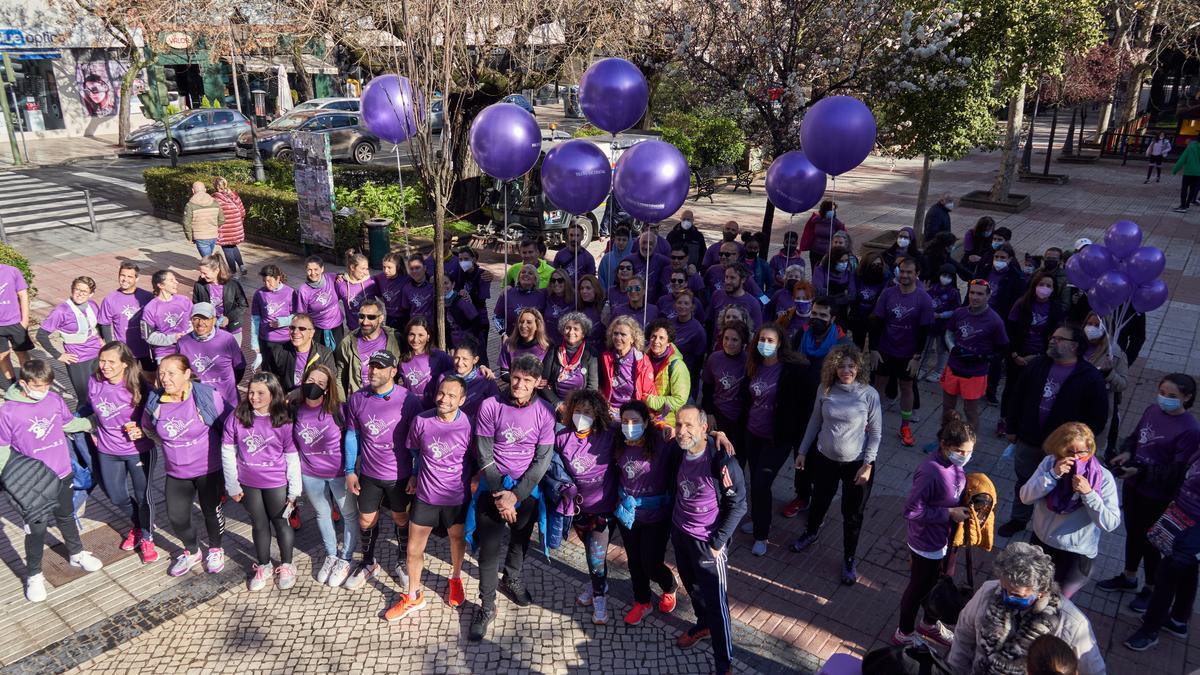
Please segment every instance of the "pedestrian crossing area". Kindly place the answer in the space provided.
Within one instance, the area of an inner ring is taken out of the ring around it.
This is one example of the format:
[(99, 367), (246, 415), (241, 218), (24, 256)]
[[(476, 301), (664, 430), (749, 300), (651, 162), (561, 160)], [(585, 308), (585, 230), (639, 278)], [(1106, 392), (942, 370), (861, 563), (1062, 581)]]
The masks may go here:
[[(83, 189), (66, 186), (14, 172), (0, 172), (0, 219), (6, 236), (74, 225), (90, 231), (91, 225), (87, 203)], [(93, 193), (91, 199), (95, 218), (103, 225), (140, 215), (139, 211), (118, 203), (107, 200)]]

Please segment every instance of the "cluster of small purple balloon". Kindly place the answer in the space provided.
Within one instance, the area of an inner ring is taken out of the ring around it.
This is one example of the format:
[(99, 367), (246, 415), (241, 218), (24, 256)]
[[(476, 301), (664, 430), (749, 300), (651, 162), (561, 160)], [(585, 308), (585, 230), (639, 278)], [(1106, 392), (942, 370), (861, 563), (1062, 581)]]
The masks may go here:
[(782, 211), (794, 214), (807, 210), (817, 204), (825, 193), (826, 175), (838, 176), (858, 166), (869, 154), (874, 146), (877, 129), (874, 117), (865, 104), (857, 98), (846, 96), (834, 96), (821, 99), (809, 109), (802, 121), (800, 133), (803, 150), (790, 151), (774, 159), (766, 174), (766, 191), (771, 202)]
[(1143, 235), (1140, 227), (1132, 221), (1122, 220), (1112, 224), (1106, 231), (1103, 244), (1089, 244), (1069, 259), (1066, 268), (1068, 279), (1075, 286), (1086, 292), (1092, 309), (1103, 316), (1128, 306), (1138, 313), (1149, 312), (1163, 305), (1168, 298), (1169, 291), (1164, 281), (1160, 278), (1166, 263), (1163, 252), (1156, 247), (1141, 246)]

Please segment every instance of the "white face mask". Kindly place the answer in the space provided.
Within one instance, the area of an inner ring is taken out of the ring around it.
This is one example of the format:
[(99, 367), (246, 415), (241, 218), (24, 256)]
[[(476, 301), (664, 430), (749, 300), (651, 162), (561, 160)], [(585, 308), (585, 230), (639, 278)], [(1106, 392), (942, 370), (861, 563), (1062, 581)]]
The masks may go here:
[(689, 219), (685, 219), (681, 221), (681, 227), (686, 230), (692, 228), (693, 222)]
[(1085, 335), (1089, 341), (1097, 340), (1103, 336), (1105, 332), (1103, 326), (1096, 326), (1088, 325), (1084, 327)]
[(23, 386), (23, 391), (26, 396), (33, 401), (37, 402), (43, 400), (48, 394), (49, 390), (33, 390)]
[(1006, 269), (1008, 265), (1008, 261), (1004, 260), (995, 260), (993, 264), (995, 271), (1002, 271)]
[(953, 201), (946, 202), (945, 207), (948, 210), (953, 210), (955, 206), (955, 202), (954, 201)]
[(470, 271), (473, 267), (473, 262), (468, 260), (460, 260), (458, 263), (461, 270), (465, 272)]
[(899, 238), (896, 242), (899, 248), (907, 248), (909, 245), (911, 240), (908, 238)]
[(955, 278), (943, 274), (940, 278), (941, 284), (948, 286), (952, 284)]
[(580, 432), (586, 432), (592, 427), (593, 421), (592, 417), (582, 413), (574, 413), (572, 416), (572, 420), (576, 430)]

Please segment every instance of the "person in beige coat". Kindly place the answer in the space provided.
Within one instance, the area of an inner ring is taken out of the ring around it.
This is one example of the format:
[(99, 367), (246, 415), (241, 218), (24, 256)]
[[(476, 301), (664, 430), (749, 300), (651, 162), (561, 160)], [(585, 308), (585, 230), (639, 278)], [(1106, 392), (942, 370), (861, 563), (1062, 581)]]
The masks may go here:
[(185, 236), (189, 241), (194, 243), (202, 259), (212, 254), (217, 242), (219, 228), (224, 222), (224, 215), (221, 205), (209, 194), (203, 181), (195, 181), (192, 186), (192, 196), (186, 204), (183, 217), (183, 228)]

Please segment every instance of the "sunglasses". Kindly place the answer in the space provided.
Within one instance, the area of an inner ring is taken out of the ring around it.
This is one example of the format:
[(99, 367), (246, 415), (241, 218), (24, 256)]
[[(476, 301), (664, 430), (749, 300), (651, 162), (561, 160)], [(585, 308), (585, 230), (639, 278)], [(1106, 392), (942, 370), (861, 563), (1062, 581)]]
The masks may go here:
[(686, 283), (686, 280), (682, 279), (671, 279), (669, 283), (672, 285), (682, 285)]
[(551, 278), (549, 281), (550, 284), (556, 284), (560, 285), (566, 283), (564, 279), (556, 278)]
[(361, 320), (378, 320), (381, 315), (377, 314), (371, 314), (359, 313), (357, 317)]
[(673, 260), (685, 260), (687, 259), (687, 255), (672, 255), (671, 258)]
[(721, 252), (720, 254), (719, 252), (719, 257), (724, 258), (734, 257), (736, 255), (735, 253), (727, 252)]
[(296, 326), (289, 326), (289, 332), (305, 332), (315, 330), (310, 327)]
[(631, 271), (633, 270), (632, 266), (619, 266), (618, 269), (620, 271)]
[(640, 292), (643, 290), (641, 286), (629, 286), (626, 290), (627, 293), (636, 292)]

